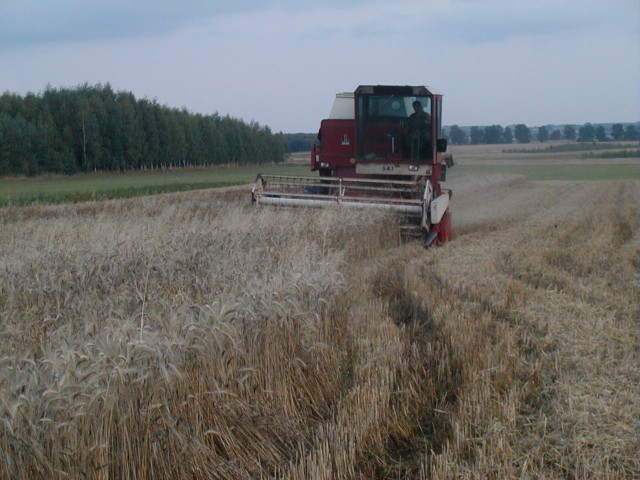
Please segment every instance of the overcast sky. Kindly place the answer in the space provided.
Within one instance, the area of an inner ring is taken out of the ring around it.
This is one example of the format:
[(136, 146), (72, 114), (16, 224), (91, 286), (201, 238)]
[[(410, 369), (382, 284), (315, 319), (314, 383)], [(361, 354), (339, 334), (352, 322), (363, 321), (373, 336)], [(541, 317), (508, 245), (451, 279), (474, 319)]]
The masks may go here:
[(640, 120), (640, 0), (392, 0), (81, 0), (0, 0), (0, 92), (39, 93), (47, 87), (72, 87), (82, 84), (110, 83), (115, 90), (126, 90), (170, 106), (207, 114), (218, 113), (267, 125), (277, 132), (315, 132), (329, 112), (336, 92), (352, 91), (360, 84), (425, 85), (444, 94), (444, 124), (480, 125), (525, 123), (530, 126), (570, 123), (629, 122)]

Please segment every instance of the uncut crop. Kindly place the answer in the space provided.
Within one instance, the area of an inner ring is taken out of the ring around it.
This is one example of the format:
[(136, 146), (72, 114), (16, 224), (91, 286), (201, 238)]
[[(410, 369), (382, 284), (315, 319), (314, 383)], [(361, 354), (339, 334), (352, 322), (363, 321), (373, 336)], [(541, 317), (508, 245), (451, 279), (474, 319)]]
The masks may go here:
[(531, 183), (514, 176), (453, 178), (456, 239), (445, 247), (424, 251), (419, 245), (398, 245), (394, 217), (362, 211), (252, 209), (246, 192), (196, 192), (75, 205), (15, 207), (0, 210), (0, 415), (0, 478), (540, 478), (632, 478), (639, 475), (637, 427), (638, 347), (638, 182)]
[[(2, 340), (0, 382), (2, 419), (0, 472), (3, 477), (50, 478), (58, 476), (120, 478), (191, 476), (225, 478), (273, 472), (292, 458), (316, 424), (329, 415), (340, 390), (349, 379), (351, 360), (345, 358), (344, 321), (332, 318), (341, 308), (334, 305), (345, 289), (344, 265), (354, 223), (362, 224), (360, 217), (320, 213), (256, 211), (236, 206), (249, 201), (223, 201), (205, 194), (92, 204), (78, 207), (39, 207), (3, 210), (1, 288)], [(360, 255), (379, 247), (374, 237), (383, 235), (374, 215), (364, 229), (374, 239), (356, 248)]]

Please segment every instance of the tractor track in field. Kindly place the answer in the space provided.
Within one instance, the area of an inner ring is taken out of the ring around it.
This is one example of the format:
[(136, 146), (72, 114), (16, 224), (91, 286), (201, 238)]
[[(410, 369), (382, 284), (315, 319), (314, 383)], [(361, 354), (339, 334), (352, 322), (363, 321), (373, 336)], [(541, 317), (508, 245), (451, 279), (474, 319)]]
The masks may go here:
[[(435, 387), (435, 399), (416, 414), (416, 427), (405, 437), (390, 437), (385, 453), (388, 467), (375, 470), (375, 478), (411, 478), (427, 468), (435, 476), (462, 475), (466, 468), (448, 470), (446, 453), (454, 451), (476, 475), (518, 476), (524, 471), (562, 476), (584, 471), (599, 476), (607, 471), (638, 472), (639, 466), (633, 456), (636, 446), (610, 441), (611, 424), (634, 423), (622, 406), (634, 396), (628, 382), (639, 380), (629, 367), (616, 361), (608, 365), (623, 386), (618, 412), (611, 411), (611, 398), (602, 400), (598, 390), (611, 388), (605, 370), (593, 375), (588, 382), (575, 378), (575, 369), (586, 374), (591, 356), (618, 350), (617, 357), (634, 354), (628, 349), (637, 335), (617, 346), (626, 328), (633, 324), (633, 293), (621, 291), (620, 285), (634, 285), (633, 255), (637, 255), (638, 205), (634, 204), (634, 183), (570, 185), (559, 183), (525, 187), (527, 199), (522, 197), (522, 188), (503, 193), (502, 204), (527, 205), (505, 220), (481, 221), (491, 216), (491, 204), (483, 211), (476, 209), (477, 217), (463, 226), (452, 243), (416, 259), (414, 251), (393, 251), (380, 267), (381, 271), (396, 269), (395, 286), (381, 295), (389, 303), (390, 315), (400, 325), (410, 324), (415, 337), (431, 346), (416, 345), (427, 368), (423, 373)], [(511, 440), (512, 464), (499, 466), (482, 463), (488, 458), (498, 459), (506, 438), (489, 430), (494, 423), (510, 423), (520, 432), (517, 441)], [(588, 411), (598, 410), (603, 434), (594, 449), (600, 453), (595, 457), (580, 448), (587, 440)], [(484, 405), (485, 411), (465, 427), (466, 439), (455, 434), (465, 421), (459, 414), (473, 408), (476, 396), (495, 397), (494, 407)], [(602, 273), (609, 261), (624, 268), (625, 282), (615, 273)], [(435, 360), (432, 355), (433, 342), (440, 343), (441, 356)], [(486, 388), (478, 388), (472, 379), (485, 378)], [(431, 374), (444, 368), (446, 377)], [(485, 438), (481, 445), (468, 438)], [(615, 245), (619, 253), (611, 252), (608, 245)], [(575, 428), (567, 430), (568, 422), (575, 422)], [(574, 405), (574, 411), (565, 411), (568, 405)], [(460, 338), (463, 330), (468, 338)]]
[[(526, 450), (532, 446), (542, 451), (543, 436), (547, 434), (554, 448), (541, 456), (539, 466), (549, 469), (558, 475), (569, 475), (581, 468), (593, 473), (626, 469), (637, 472), (639, 467), (633, 456), (634, 447), (611, 441), (612, 424), (631, 426), (633, 416), (627, 415), (623, 406), (633, 395), (629, 388), (639, 377), (624, 362), (607, 360), (608, 368), (598, 368), (595, 374), (590, 366), (594, 359), (608, 357), (614, 350), (618, 359), (633, 354), (629, 347), (637, 342), (637, 331), (628, 339), (621, 341), (638, 311), (632, 284), (637, 276), (638, 234), (638, 205), (633, 195), (638, 183), (613, 183), (559, 184), (541, 185), (529, 193), (529, 211), (518, 208), (518, 215), (494, 228), (483, 238), (475, 235), (484, 233), (481, 227), (470, 236), (463, 235), (448, 247), (461, 251), (441, 256), (432, 268), (440, 277), (437, 283), (456, 297), (478, 307), (489, 315), (494, 324), (507, 323), (502, 329), (511, 333), (520, 345), (517, 361), (521, 363), (523, 378), (514, 378), (514, 389), (532, 387), (519, 400), (522, 462), (527, 462)], [(602, 456), (591, 457), (580, 448), (590, 442), (588, 417), (596, 410), (603, 434), (594, 447)], [(611, 388), (610, 374), (620, 380), (619, 409), (612, 408), (612, 398), (602, 398), (600, 392)], [(520, 192), (514, 192), (516, 199), (504, 196), (500, 202), (519, 205)], [(546, 418), (548, 431), (541, 431), (536, 419)], [(576, 378), (576, 372), (582, 372), (589, 380)], [(574, 421), (574, 429), (566, 429)]]

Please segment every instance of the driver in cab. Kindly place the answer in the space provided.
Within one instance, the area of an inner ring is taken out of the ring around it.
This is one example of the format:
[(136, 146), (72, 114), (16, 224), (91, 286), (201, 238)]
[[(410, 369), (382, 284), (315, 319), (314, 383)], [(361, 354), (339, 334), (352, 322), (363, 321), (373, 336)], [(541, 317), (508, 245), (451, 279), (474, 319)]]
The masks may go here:
[(424, 107), (420, 101), (416, 100), (412, 104), (414, 111), (409, 118), (409, 125), (412, 132), (419, 129), (425, 130), (428, 132), (430, 129), (431, 119), (431, 115), (430, 115), (424, 111)]
[(409, 117), (408, 122), (408, 133), (406, 137), (409, 155), (411, 159), (416, 159), (428, 155), (431, 132), (431, 115), (424, 111), (424, 107), (419, 100), (415, 100), (412, 104), (414, 111)]

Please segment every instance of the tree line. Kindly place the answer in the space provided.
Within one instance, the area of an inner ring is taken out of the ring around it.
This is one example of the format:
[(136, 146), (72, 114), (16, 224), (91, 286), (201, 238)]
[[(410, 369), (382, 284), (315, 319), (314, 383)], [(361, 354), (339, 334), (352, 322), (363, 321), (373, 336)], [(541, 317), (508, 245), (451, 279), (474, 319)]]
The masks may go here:
[(41, 94), (30, 93), (24, 96), (7, 92), (0, 96), (0, 175), (37, 175), (43, 173), (61, 173), (70, 174), (93, 171), (147, 169), (228, 164), (270, 163), (283, 161), (287, 150), (282, 134), (275, 134), (267, 127), (254, 122), (247, 123), (229, 116), (193, 114), (185, 109), (171, 108), (158, 104), (156, 100), (136, 99), (131, 92), (115, 92), (109, 84), (92, 86), (86, 84), (75, 88), (47, 89)]
[(543, 126), (535, 128), (535, 137), (532, 129), (523, 124), (516, 124), (512, 131), (511, 127), (504, 128), (499, 125), (495, 125), (482, 127), (472, 126), (468, 131), (457, 125), (452, 125), (448, 130), (448, 137), (450, 142), (455, 145), (474, 144), (509, 144), (515, 141), (519, 143), (530, 143), (534, 138), (540, 142), (562, 140), (583, 142), (628, 141), (635, 141), (640, 139), (640, 133), (635, 124), (624, 125), (620, 123), (612, 124), (609, 133), (603, 125), (594, 125), (589, 122), (576, 129), (575, 125), (565, 125), (561, 128)]
[(311, 150), (314, 143), (318, 144), (318, 132), (314, 133), (286, 133), (282, 135), (289, 151), (290, 152), (307, 152)]
[[(500, 125), (463, 127), (456, 125), (444, 128), (446, 136), (451, 144), (455, 145), (474, 144), (510, 144), (515, 142), (522, 143), (529, 143), (534, 140), (541, 142), (562, 140), (583, 142), (628, 141), (640, 140), (639, 130), (636, 125), (616, 123), (611, 125), (607, 128), (603, 125), (595, 125), (587, 123), (577, 129), (574, 125), (530, 127), (524, 124), (517, 124), (513, 128), (509, 127), (504, 128)], [(298, 152), (309, 151), (317, 139), (317, 133), (296, 133), (292, 134), (282, 134), (290, 152)]]

